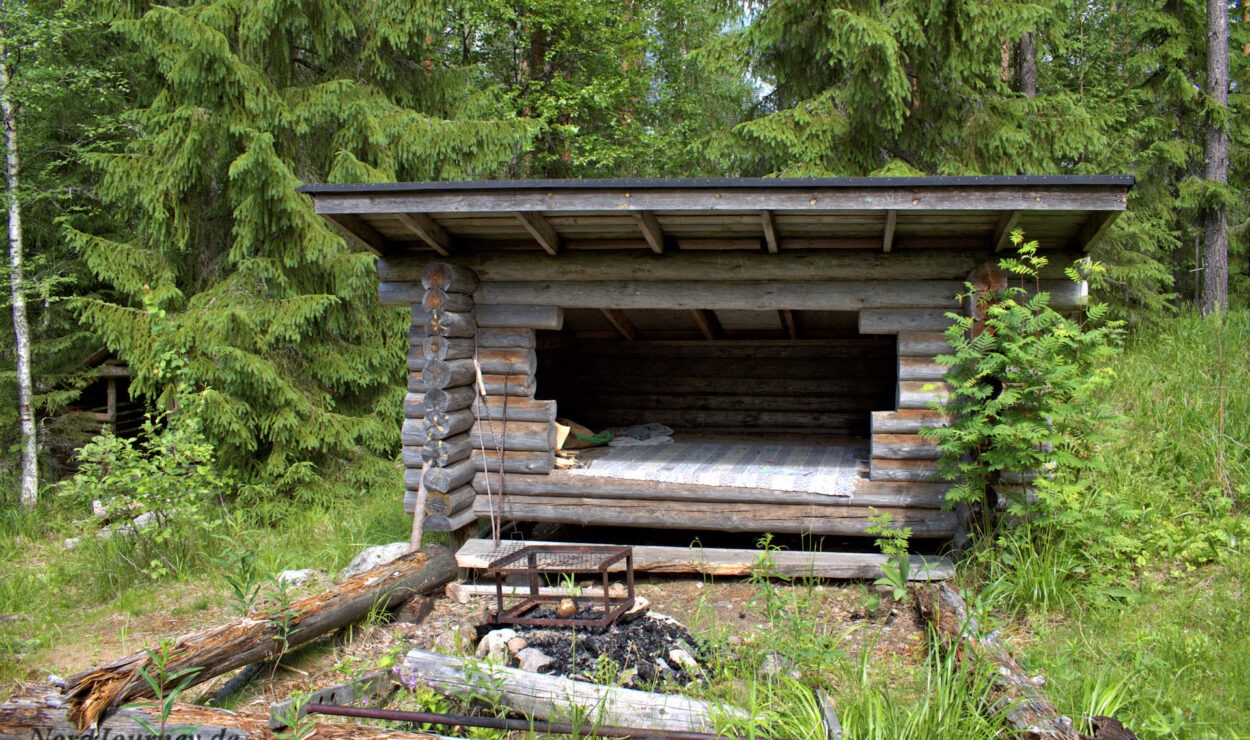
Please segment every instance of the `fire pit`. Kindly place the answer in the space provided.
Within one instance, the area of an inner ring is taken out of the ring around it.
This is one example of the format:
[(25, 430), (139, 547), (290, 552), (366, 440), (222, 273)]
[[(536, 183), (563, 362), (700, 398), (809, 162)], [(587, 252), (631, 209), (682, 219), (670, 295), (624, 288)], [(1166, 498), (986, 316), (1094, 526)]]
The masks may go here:
[[(634, 584), (632, 548), (623, 546), (563, 545), (529, 545), (493, 561), (485, 571), (486, 576), (496, 578), (497, 611), (491, 620), (496, 624), (583, 628), (601, 631), (614, 624), (619, 617), (634, 606)], [(540, 594), (541, 582), (554, 578), (558, 580), (571, 579), (579, 574), (594, 574), (601, 580), (602, 598), (582, 599), (588, 604), (601, 604), (601, 610), (577, 608), (571, 616), (563, 618), (545, 610), (541, 615), (526, 615), (540, 606), (557, 604), (566, 597)], [(507, 577), (523, 574), (529, 586), (529, 593), (511, 607), (505, 608), (504, 584)], [(625, 596), (613, 596), (609, 585), (609, 570), (623, 561), (627, 589)]]

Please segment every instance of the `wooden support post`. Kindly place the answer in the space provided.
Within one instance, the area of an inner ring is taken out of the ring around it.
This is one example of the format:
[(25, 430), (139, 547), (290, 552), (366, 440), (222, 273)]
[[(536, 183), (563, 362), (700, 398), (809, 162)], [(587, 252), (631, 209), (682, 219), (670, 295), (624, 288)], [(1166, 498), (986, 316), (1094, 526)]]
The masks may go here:
[(107, 397), (106, 406), (107, 422), (108, 427), (112, 433), (116, 434), (117, 430), (118, 415), (117, 408), (118, 398), (117, 377), (108, 377), (107, 382)]

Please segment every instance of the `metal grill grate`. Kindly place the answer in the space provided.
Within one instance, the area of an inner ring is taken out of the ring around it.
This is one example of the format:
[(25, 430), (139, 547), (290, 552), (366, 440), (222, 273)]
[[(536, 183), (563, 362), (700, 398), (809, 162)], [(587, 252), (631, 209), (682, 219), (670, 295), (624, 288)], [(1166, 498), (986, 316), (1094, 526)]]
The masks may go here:
[[(632, 548), (624, 546), (562, 545), (530, 545), (502, 556), (491, 562), (484, 574), (494, 578), (496, 584), (497, 612), (493, 619), (494, 623), (544, 626), (579, 627), (600, 630), (607, 628), (634, 605), (634, 582)], [(592, 617), (525, 617), (527, 613), (543, 605), (556, 604), (566, 597), (539, 594), (541, 585), (550, 578), (564, 579), (591, 573), (600, 579), (603, 592), (602, 597), (582, 597), (579, 605), (591, 606)], [(519, 602), (505, 609), (504, 583), (508, 576), (523, 574), (529, 586), (529, 592)], [(627, 594), (623, 597), (613, 597), (610, 592), (609, 573), (624, 569)]]

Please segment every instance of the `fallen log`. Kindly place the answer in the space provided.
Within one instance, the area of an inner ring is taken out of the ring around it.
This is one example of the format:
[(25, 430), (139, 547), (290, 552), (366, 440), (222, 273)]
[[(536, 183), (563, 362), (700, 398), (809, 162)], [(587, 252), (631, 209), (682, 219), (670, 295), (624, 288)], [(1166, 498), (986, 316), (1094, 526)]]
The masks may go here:
[[(68, 707), (53, 686), (36, 686), (27, 689), (0, 706), (0, 740), (30, 740), (34, 738), (72, 738), (85, 737), (70, 719)], [(276, 740), (265, 719), (224, 710), (187, 704), (175, 703), (167, 719), (165, 737), (209, 738), (235, 740)], [(423, 733), (407, 732), (343, 723), (320, 722), (311, 726), (311, 734), (300, 736), (312, 740), (437, 740), (438, 736)], [(144, 720), (159, 728), (159, 710), (154, 704), (121, 709), (101, 721), (97, 738), (150, 738), (154, 736), (137, 720)]]
[(1005, 723), (1018, 733), (1014, 737), (1054, 740), (1077, 740), (1081, 737), (1068, 717), (1062, 716), (1037, 685), (1025, 673), (1022, 667), (1000, 643), (994, 633), (985, 634), (974, 617), (969, 614), (965, 602), (953, 588), (945, 583), (914, 586), (912, 590), (921, 615), (939, 636), (947, 650), (958, 650), (962, 661), (987, 661), (993, 666), (994, 684), (999, 695), (989, 704), (991, 711), (1004, 714)]
[(713, 733), (716, 716), (746, 718), (746, 711), (734, 707), (720, 706), (678, 695), (658, 694), (623, 688), (603, 686), (544, 674), (532, 673), (474, 660), (471, 671), (465, 671), (465, 660), (417, 649), (408, 653), (400, 669), (401, 677), (405, 685), (426, 685), (442, 695), (458, 697), (491, 694), (496, 695), (500, 706), (534, 719), (551, 720), (569, 716), (570, 712), (583, 711), (594, 723), (646, 729)]
[[(374, 607), (394, 608), (415, 594), (435, 591), (457, 575), (453, 554), (441, 546), (429, 546), (383, 566), (352, 576), (328, 591), (293, 602), (284, 612), (253, 615), (181, 638), (168, 647), (166, 655), (167, 671), (171, 674), (187, 669), (197, 669), (188, 685), (194, 685), (234, 669), (279, 655), (332, 631), (363, 619)], [(105, 666), (71, 676), (64, 692), (71, 719), (81, 732), (97, 722), (103, 715), (132, 700), (152, 697), (151, 688), (135, 669), (153, 670), (150, 656), (143, 650)]]

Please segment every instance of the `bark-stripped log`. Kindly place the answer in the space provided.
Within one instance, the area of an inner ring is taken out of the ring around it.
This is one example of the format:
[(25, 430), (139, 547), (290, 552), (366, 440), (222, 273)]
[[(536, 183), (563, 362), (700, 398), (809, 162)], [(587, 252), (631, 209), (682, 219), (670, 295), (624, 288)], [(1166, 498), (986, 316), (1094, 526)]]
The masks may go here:
[(563, 309), (553, 305), (506, 305), (505, 304), (481, 304), (476, 307), (477, 322), (480, 326), (494, 328), (515, 328), (559, 331), (563, 326)]
[[(175, 640), (166, 657), (169, 672), (198, 668), (191, 678), (191, 686), (239, 667), (283, 653), (329, 632), (360, 620), (379, 605), (389, 610), (417, 593), (429, 593), (456, 576), (455, 559), (447, 549), (434, 545), (406, 555), (389, 564), (355, 575), (329, 590), (292, 603), (283, 614), (258, 614)], [(135, 669), (154, 670), (147, 652), (139, 652), (110, 664), (72, 676), (65, 691), (72, 721), (82, 731), (103, 715), (129, 701), (152, 696), (151, 689)]]
[(555, 401), (499, 396), (489, 396), (484, 399), (480, 397), (476, 398), (472, 407), (475, 414), (479, 419), (497, 422), (501, 420), (527, 422), (555, 422), (558, 407)]
[(425, 414), (425, 394), (409, 392), (405, 397), (403, 407), (405, 419), (423, 419)]
[[(598, 499), (640, 499), (660, 501), (678, 501), (752, 503), (765, 505), (790, 504), (825, 506), (875, 506), (938, 509), (944, 505), (949, 486), (936, 484), (858, 486), (852, 494), (837, 496), (815, 493), (753, 488), (726, 487), (576, 475), (557, 472), (545, 475), (505, 474), (504, 489), (507, 495), (522, 495), (578, 498), (591, 494)], [(485, 494), (488, 484), (493, 492), (499, 489), (498, 475), (479, 473), (473, 479), (473, 489)]]
[(508, 451), (535, 451), (542, 452), (554, 450), (556, 439), (556, 429), (554, 424), (535, 422), (500, 422), (493, 424), (480, 423), (474, 426), (470, 433), (470, 438), (475, 448), (485, 447), (488, 451), (501, 448)]
[(472, 359), (475, 349), (474, 339), (461, 339), (438, 336), (423, 336), (420, 341), (423, 353), (428, 359), (437, 360), (449, 360)]
[(914, 434), (919, 433), (921, 429), (945, 426), (949, 421), (947, 415), (939, 411), (928, 409), (904, 409), (899, 411), (879, 411), (871, 413), (871, 430), (873, 434)]
[(458, 313), (435, 311), (425, 316), (423, 326), (427, 335), (454, 338), (469, 338), (475, 335), (477, 325), (473, 313)]
[(429, 411), (424, 420), (425, 428), (430, 439), (444, 440), (468, 431), (473, 425), (475, 420), (472, 411), (468, 409), (447, 412), (439, 411)]
[(968, 610), (964, 601), (955, 590), (945, 583), (914, 586), (913, 591), (921, 615), (941, 638), (946, 650), (956, 650), (962, 662), (987, 662), (995, 668), (992, 673), (998, 694), (990, 704), (991, 711), (1003, 715), (1014, 736), (1026, 738), (1045, 738), (1049, 740), (1079, 740), (1080, 736), (1070, 719), (1061, 715), (1013, 657), (998, 641), (997, 631), (985, 632)]
[(468, 435), (463, 433), (444, 439), (436, 439), (432, 438), (421, 448), (420, 462), (431, 466), (444, 467), (468, 458), (473, 448)]
[(427, 500), (427, 514), (443, 514), (450, 515), (470, 508), (476, 496), (476, 492), (472, 486), (463, 486), (455, 491), (448, 493), (431, 493)]
[(870, 461), (870, 479), (875, 482), (912, 482), (925, 483), (939, 481), (939, 469), (937, 463), (931, 460), (896, 460), (875, 458)]
[(473, 360), (468, 359), (445, 361), (432, 361), (426, 364), (422, 372), (422, 380), (428, 389), (443, 389), (471, 385), (477, 376)]
[(900, 356), (898, 362), (898, 379), (902, 381), (919, 381), (940, 380), (944, 378), (948, 370), (947, 366), (938, 363), (933, 357), (916, 357)]
[(898, 409), (931, 409), (934, 404), (944, 404), (948, 399), (950, 392), (950, 386), (944, 382), (938, 381), (899, 381)]
[(526, 398), (532, 398), (536, 389), (536, 380), (534, 376), (482, 375), (482, 382), (486, 396), (510, 396)]
[(518, 348), (514, 349), (480, 348), (477, 357), (483, 374), (532, 375), (537, 369), (537, 354), (535, 350)]
[(478, 348), (533, 348), (536, 343), (535, 330), (526, 328), (480, 327), (477, 336)]
[(912, 356), (933, 357), (940, 354), (949, 354), (953, 352), (952, 348), (947, 342), (943, 332), (900, 331), (897, 336), (897, 352), (899, 356)]
[(705, 702), (671, 694), (655, 694), (624, 688), (610, 687), (482, 663), (469, 672), (461, 659), (421, 650), (411, 650), (399, 670), (402, 680), (429, 687), (446, 696), (480, 696), (498, 693), (498, 704), (535, 719), (565, 719), (570, 712), (583, 712), (593, 723), (656, 730), (689, 731), (707, 733), (715, 733), (714, 716), (745, 718), (747, 713), (732, 707), (715, 707)]
[(428, 514), (425, 521), (425, 530), (433, 532), (454, 532), (477, 521), (478, 517), (471, 508), (448, 514)]
[(421, 278), (422, 287), (426, 289), (438, 289), (451, 293), (473, 294), (479, 283), (478, 277), (472, 269), (438, 262), (426, 265), (422, 271)]
[(426, 289), (422, 297), (421, 304), (426, 310), (431, 312), (440, 310), (461, 313), (472, 310), (474, 306), (473, 296), (462, 293), (452, 293), (436, 288)]
[(412, 419), (414, 418), (406, 418), (401, 427), (401, 442), (403, 446), (410, 447), (419, 448), (423, 446), (429, 438), (429, 434), (424, 425), (424, 418)]
[(424, 408), (427, 413), (438, 411), (455, 411), (468, 408), (472, 405), (477, 396), (474, 386), (467, 385), (442, 389), (432, 388), (424, 394)]
[(936, 443), (917, 434), (884, 434), (880, 433), (871, 435), (871, 455), (873, 459), (914, 460), (937, 460), (940, 456)]
[(427, 359), (423, 352), (419, 344), (410, 348), (406, 361), (408, 372), (421, 372), (427, 366)]
[[(474, 463), (470, 460), (463, 460), (444, 467), (431, 467), (424, 473), (425, 487), (431, 492), (438, 492), (447, 493), (471, 482), (475, 472)], [(417, 490), (422, 481), (422, 471), (418, 469), (408, 469), (405, 473), (405, 486), (410, 490)]]
[[(718, 502), (637, 500), (600, 498), (590, 495), (579, 497), (521, 496), (506, 489), (501, 509), (504, 516), (520, 521), (670, 529), (689, 529), (743, 532), (766, 532), (804, 534), (863, 535), (872, 524), (869, 518), (879, 513), (890, 513), (894, 526), (911, 528), (914, 538), (944, 538), (953, 535), (957, 523), (953, 512), (899, 508), (846, 506), (786, 505), (761, 506), (756, 504)], [(473, 510), (484, 517), (489, 514), (486, 496), (479, 496)]]
[[(553, 451), (543, 452), (504, 451), (502, 463), (503, 472), (514, 473), (543, 474), (553, 470), (555, 457)], [(475, 448), (472, 455), (475, 471), (496, 473), (500, 472), (500, 454), (496, 451), (488, 448), (484, 456), (480, 448)], [(498, 484), (492, 480), (491, 491), (498, 492)]]

